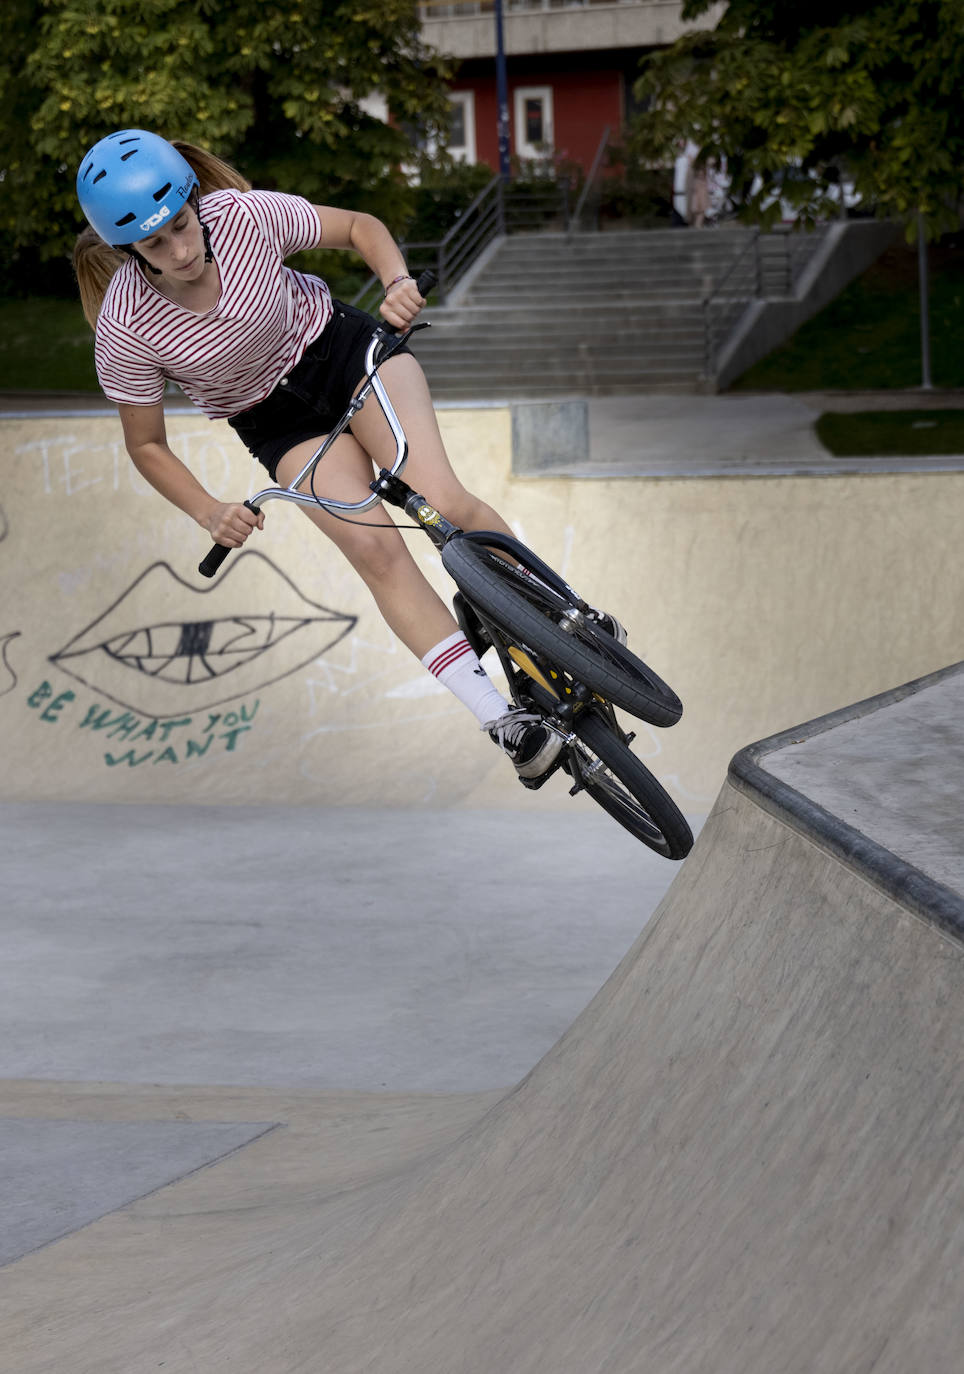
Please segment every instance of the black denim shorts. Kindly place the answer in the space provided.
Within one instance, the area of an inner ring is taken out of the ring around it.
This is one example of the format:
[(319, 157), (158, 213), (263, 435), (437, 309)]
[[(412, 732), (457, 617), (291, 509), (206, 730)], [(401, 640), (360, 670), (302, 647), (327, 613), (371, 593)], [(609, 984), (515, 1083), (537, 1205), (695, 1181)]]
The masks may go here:
[[(249, 409), (231, 417), (227, 420), (254, 456), (265, 466), (271, 480), (276, 481), (276, 469), (282, 457), (298, 443), (326, 435), (341, 417), (365, 372), (365, 356), (374, 330), (380, 322), (367, 313), (335, 299), (334, 312), (323, 332), (308, 345), (301, 359), (266, 398)], [(397, 354), (411, 351), (403, 344), (396, 350)]]

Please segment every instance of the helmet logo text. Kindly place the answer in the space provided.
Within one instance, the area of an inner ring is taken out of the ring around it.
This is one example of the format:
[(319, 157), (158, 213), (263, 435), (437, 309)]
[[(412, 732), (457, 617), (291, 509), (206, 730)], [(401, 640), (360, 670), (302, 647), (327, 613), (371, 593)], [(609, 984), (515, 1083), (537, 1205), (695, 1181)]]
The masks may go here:
[(170, 214), (170, 208), (165, 205), (157, 212), (141, 223), (139, 227), (146, 232), (156, 229)]

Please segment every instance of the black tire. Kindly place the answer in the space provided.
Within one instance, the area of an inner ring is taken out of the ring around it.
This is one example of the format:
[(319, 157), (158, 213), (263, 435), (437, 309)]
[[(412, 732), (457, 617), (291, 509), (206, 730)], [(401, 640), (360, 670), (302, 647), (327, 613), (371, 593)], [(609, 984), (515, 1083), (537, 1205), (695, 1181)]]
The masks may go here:
[(639, 840), (664, 857), (680, 861), (692, 849), (693, 837), (688, 823), (662, 786), (637, 758), (608, 721), (593, 709), (580, 713), (573, 724), (573, 731), (594, 757), (587, 757), (578, 746), (571, 746), (567, 768), (573, 777), (603, 809)]
[(659, 727), (673, 726), (682, 715), (682, 705), (675, 693), (633, 653), (589, 620), (573, 621), (565, 617), (572, 604), (571, 599), (534, 577), (527, 577), (482, 544), (458, 537), (445, 544), (441, 551), (442, 563), (466, 597), (511, 635), (596, 693), (635, 716)]

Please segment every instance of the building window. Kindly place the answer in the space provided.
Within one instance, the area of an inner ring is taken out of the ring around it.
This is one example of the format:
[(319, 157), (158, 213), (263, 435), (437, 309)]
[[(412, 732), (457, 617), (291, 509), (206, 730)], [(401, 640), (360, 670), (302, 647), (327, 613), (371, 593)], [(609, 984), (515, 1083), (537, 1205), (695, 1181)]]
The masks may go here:
[(520, 87), (515, 90), (514, 99), (515, 148), (518, 156), (529, 159), (550, 157), (552, 152), (553, 134), (552, 87)]
[(475, 126), (475, 97), (472, 91), (449, 93), (450, 112), (448, 151), (455, 160), (474, 164), (477, 160)]

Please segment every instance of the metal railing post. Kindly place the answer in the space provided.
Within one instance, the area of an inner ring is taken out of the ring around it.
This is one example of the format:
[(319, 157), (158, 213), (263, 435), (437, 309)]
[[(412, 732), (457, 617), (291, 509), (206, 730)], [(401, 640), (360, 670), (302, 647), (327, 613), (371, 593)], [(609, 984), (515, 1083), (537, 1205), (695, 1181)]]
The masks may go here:
[(609, 140), (611, 130), (608, 124), (604, 129), (589, 172), (577, 202), (572, 218), (573, 228), (578, 232), (582, 211), (591, 188), (595, 181), (604, 152)]

